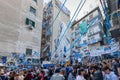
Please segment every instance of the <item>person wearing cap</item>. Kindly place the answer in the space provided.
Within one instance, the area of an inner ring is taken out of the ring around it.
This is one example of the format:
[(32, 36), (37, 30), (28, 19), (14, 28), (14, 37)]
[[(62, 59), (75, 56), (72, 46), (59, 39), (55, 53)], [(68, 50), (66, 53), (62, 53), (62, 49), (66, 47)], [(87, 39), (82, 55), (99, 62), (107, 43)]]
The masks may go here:
[(3, 69), (1, 70), (0, 71), (0, 80), (8, 80), (8, 79), (5, 75), (5, 73)]
[(61, 69), (57, 68), (59, 69), (56, 69), (55, 73), (53, 75), (50, 80), (65, 80), (64, 73), (65, 75), (65, 70)]

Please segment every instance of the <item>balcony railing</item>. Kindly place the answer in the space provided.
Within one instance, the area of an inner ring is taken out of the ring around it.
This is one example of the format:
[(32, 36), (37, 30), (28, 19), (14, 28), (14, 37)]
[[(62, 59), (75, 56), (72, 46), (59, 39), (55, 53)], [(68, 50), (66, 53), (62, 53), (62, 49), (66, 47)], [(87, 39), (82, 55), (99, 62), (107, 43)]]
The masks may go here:
[(119, 10), (112, 12), (112, 14), (110, 20), (111, 18), (111, 28), (116, 28), (114, 27), (118, 28), (119, 27), (120, 29), (120, 10)]

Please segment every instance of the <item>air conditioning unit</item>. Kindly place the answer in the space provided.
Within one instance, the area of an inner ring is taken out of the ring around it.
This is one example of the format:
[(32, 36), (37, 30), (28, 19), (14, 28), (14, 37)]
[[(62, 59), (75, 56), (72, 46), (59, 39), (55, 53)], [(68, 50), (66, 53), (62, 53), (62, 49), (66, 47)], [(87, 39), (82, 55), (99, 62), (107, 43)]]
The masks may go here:
[(29, 25), (29, 29), (32, 30), (33, 30), (33, 26)]

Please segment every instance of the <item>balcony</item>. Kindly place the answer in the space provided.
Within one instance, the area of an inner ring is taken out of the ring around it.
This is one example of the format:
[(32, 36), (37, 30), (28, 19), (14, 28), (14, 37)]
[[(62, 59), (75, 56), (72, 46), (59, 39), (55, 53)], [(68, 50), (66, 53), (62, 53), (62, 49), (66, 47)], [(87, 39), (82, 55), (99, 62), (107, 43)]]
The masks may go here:
[(47, 24), (46, 22), (43, 22), (42, 27), (44, 30), (46, 28)]
[(88, 44), (94, 44), (100, 41), (102, 41), (102, 33), (98, 33), (93, 35), (89, 37), (88, 38)]
[(46, 38), (42, 38), (42, 41), (46, 41)]
[(45, 45), (47, 43), (45, 42), (41, 42), (41, 46)]
[[(119, 33), (120, 25), (120, 10), (118, 10), (112, 13), (113, 14), (110, 19), (112, 20), (110, 20), (111, 24), (110, 32), (112, 32), (113, 36), (115, 34), (114, 31), (117, 31), (116, 34), (118, 32)], [(118, 31), (116, 30), (118, 29)]]
[(46, 35), (44, 34), (42, 34), (42, 38), (45, 38), (46, 40)]
[(118, 1), (119, 2), (118, 0), (117, 0), (108, 0), (107, 4), (108, 2), (108, 6), (111, 14), (114, 10), (115, 11), (119, 9)]
[(50, 29), (46, 32), (46, 36), (51, 36), (52, 34), (52, 33)]

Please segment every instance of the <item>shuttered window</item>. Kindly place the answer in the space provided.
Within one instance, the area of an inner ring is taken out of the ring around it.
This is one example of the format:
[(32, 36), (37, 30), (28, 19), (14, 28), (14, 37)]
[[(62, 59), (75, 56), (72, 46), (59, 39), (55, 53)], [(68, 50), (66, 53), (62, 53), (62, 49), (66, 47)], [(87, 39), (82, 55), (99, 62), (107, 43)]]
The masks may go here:
[(28, 49), (27, 47), (26, 51), (26, 55), (31, 56), (32, 54), (32, 49)]
[(30, 12), (35, 15), (36, 15), (36, 9), (31, 6), (30, 7)]
[(26, 25), (31, 25), (29, 26), (35, 27), (35, 22), (31, 20), (28, 18), (26, 18)]

